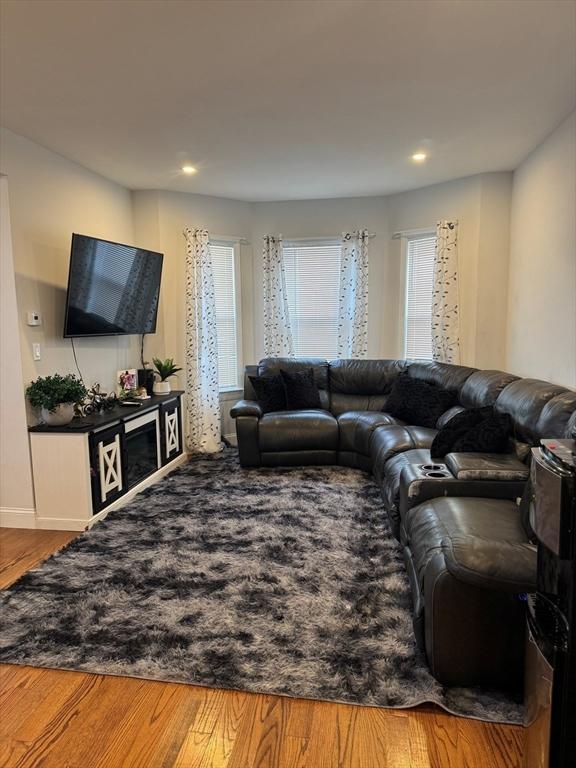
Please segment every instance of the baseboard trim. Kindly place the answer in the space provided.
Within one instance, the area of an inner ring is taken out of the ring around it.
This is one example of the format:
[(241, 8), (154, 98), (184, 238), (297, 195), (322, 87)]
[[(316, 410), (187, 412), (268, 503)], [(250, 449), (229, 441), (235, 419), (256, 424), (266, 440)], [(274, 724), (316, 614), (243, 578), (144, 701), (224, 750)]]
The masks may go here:
[(8, 508), (2, 507), (0, 510), (0, 527), (15, 528), (32, 529), (36, 528), (36, 515), (34, 509)]

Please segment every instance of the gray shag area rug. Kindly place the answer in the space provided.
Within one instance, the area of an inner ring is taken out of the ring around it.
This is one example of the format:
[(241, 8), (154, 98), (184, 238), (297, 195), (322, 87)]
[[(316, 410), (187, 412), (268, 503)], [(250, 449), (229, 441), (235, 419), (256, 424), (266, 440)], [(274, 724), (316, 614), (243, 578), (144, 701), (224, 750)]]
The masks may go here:
[(389, 530), (377, 485), (365, 472), (339, 467), (240, 469), (234, 450), (189, 462), (118, 510), (1, 593), (2, 626), (0, 656), (2, 662), (127, 676), (384, 707), (408, 707), (431, 701), (456, 714), (493, 721), (520, 723), (522, 706), (502, 693), (468, 688), (443, 688), (431, 675), (414, 642), (410, 591), (399, 547)]

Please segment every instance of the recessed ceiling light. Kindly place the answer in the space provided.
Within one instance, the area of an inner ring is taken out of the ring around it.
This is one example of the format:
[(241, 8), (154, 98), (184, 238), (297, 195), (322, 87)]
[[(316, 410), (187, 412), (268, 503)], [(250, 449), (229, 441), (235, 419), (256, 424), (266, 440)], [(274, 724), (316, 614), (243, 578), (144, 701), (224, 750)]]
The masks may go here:
[(190, 175), (194, 174), (198, 171), (197, 170), (194, 166), (190, 165), (183, 165), (181, 169), (183, 173)]
[(423, 152), (417, 152), (412, 155), (412, 159), (413, 161), (418, 163), (423, 162), (427, 159), (427, 154)]

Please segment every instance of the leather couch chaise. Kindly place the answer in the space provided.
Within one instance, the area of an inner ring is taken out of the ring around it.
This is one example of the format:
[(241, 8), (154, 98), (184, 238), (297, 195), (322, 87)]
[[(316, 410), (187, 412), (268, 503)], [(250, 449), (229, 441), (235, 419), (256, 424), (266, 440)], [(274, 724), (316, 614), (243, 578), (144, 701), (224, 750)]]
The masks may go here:
[[(542, 438), (572, 436), (576, 426), (576, 392), (535, 379), (522, 379), (507, 373), (425, 361), (387, 360), (340, 360), (268, 358), (246, 368), (244, 398), (230, 410), (236, 422), (240, 462), (243, 467), (317, 464), (339, 464), (372, 472), (380, 488), (393, 533), (400, 541), (412, 589), (415, 635), (437, 680), (447, 685), (473, 685), (518, 686), (522, 671), (524, 612), (520, 596), (535, 589), (536, 549), (530, 544), (519, 503), (528, 479), (530, 448)], [(461, 410), (492, 406), (496, 414), (508, 414), (513, 431), (508, 454), (450, 453), (439, 463), (431, 460), (430, 447), (439, 429)], [(402, 373), (455, 392), (458, 403), (440, 416), (434, 428), (406, 423), (386, 412), (386, 401), (396, 377)], [(274, 375), (281, 371), (302, 371), (312, 367), (320, 395), (321, 409), (262, 413), (249, 377)]]

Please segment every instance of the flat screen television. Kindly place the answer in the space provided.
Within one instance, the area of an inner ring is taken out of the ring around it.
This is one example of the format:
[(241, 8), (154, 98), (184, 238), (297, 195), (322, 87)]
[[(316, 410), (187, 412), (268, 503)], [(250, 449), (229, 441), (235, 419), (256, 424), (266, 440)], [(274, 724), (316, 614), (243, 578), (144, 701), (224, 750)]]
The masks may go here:
[(154, 333), (156, 328), (163, 254), (135, 247), (73, 233), (71, 251), (64, 329), (64, 337), (100, 336)]

